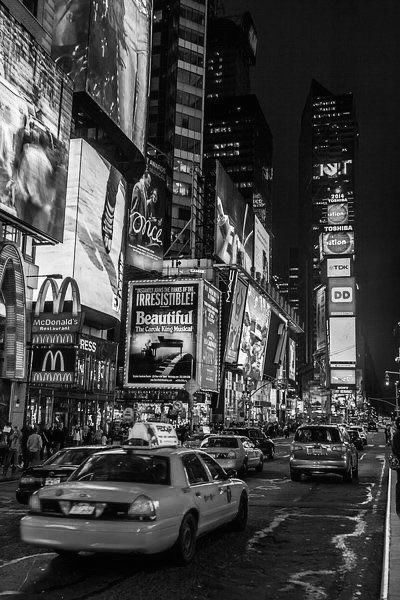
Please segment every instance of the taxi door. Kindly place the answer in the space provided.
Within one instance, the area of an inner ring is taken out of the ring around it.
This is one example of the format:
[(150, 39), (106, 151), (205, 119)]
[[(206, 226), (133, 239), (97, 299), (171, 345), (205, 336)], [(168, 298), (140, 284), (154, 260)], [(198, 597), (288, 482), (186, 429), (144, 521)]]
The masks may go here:
[(257, 466), (260, 460), (260, 457), (258, 449), (255, 446), (251, 441), (245, 439), (244, 438), (242, 442), (248, 461), (248, 467), (253, 467)]
[(182, 460), (189, 485), (188, 493), (192, 495), (193, 502), (198, 509), (199, 513), (199, 520), (198, 527), (199, 533), (212, 529), (218, 521), (219, 506), (221, 502), (218, 487), (216, 482), (210, 480), (210, 477), (204, 465), (198, 456), (193, 452), (182, 455)]
[(231, 481), (227, 476), (223, 468), (210, 456), (205, 453), (201, 453), (200, 456), (202, 460), (206, 465), (210, 473), (212, 480), (217, 484), (218, 498), (215, 505), (217, 512), (218, 525), (231, 521), (233, 517), (237, 514), (238, 506), (238, 500), (236, 491)]

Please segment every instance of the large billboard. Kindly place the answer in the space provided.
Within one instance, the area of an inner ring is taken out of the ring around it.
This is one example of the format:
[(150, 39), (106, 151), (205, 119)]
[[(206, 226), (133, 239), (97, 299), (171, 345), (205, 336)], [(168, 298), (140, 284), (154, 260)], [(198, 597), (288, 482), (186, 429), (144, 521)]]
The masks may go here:
[(239, 362), (242, 366), (244, 376), (251, 380), (254, 383), (261, 380), (263, 376), (271, 314), (271, 307), (264, 296), (258, 293), (254, 287), (250, 285), (248, 289), (245, 312), (242, 329), (242, 334), (240, 343)]
[(72, 98), (71, 82), (36, 42), (34, 38), (2, 8), (0, 3), (0, 213), (6, 213), (25, 228), (57, 241), (62, 241), (64, 219)]
[(219, 352), (220, 330), (220, 292), (206, 281), (204, 281), (203, 288), (203, 297), (200, 305), (202, 308), (202, 339), (200, 369), (200, 386), (202, 390), (219, 391)]
[(324, 349), (326, 346), (326, 287), (319, 287), (316, 292), (316, 350), (318, 351)]
[(55, 272), (74, 277), (79, 286), (82, 304), (102, 313), (120, 319), (122, 289), (122, 280), (124, 259), (123, 252), (123, 233), (125, 210), (125, 194), (126, 184), (120, 173), (113, 167), (88, 143), (80, 139), (71, 139), (64, 243), (60, 246), (37, 249), (37, 263), (43, 272)]
[(352, 175), (352, 160), (346, 160), (342, 161), (327, 163), (321, 163), (313, 165), (313, 179), (339, 179), (349, 177)]
[(253, 260), (254, 226), (253, 208), (242, 196), (219, 162), (216, 162), (216, 199), (215, 240), (215, 253), (223, 263), (234, 266), (240, 265), (250, 274)]
[(52, 56), (73, 80), (76, 92), (86, 91), (136, 146), (144, 154), (147, 105), (151, 26), (152, 0), (72, 0), (67, 3), (63, 0), (55, 0)]
[(181, 387), (191, 378), (196, 379), (196, 365), (198, 353), (198, 345), (201, 341), (198, 332), (199, 322), (198, 315), (200, 288), (200, 282), (183, 280), (175, 282), (154, 280), (130, 282), (128, 307), (125, 375), (125, 385), (139, 387), (163, 385), (167, 384), (171, 387)]
[(330, 363), (334, 365), (338, 363), (347, 363), (352, 364), (356, 362), (356, 321), (355, 317), (333, 317), (329, 319), (329, 355)]
[(337, 255), (349, 255), (354, 253), (354, 231), (335, 231), (321, 234), (322, 250), (322, 256)]
[(334, 226), (343, 225), (347, 225), (349, 221), (349, 208), (347, 202), (342, 202), (338, 203), (336, 202), (334, 203), (329, 203), (327, 206), (327, 221), (328, 225)]
[(258, 217), (254, 216), (254, 252), (253, 265), (255, 272), (255, 276), (269, 281), (270, 275), (270, 237), (268, 233)]
[(290, 338), (289, 337), (288, 346), (288, 376), (290, 380), (295, 381), (296, 381), (296, 343), (294, 339)]
[(341, 278), (328, 278), (328, 289), (329, 297), (328, 304), (329, 316), (353, 316), (355, 313), (355, 301), (356, 289), (354, 277), (349, 277), (344, 280)]
[(329, 258), (326, 260), (327, 278), (336, 277), (350, 277), (352, 273), (351, 264), (351, 257), (341, 257), (339, 258)]
[(163, 255), (170, 240), (170, 222), (168, 216), (172, 198), (171, 179), (165, 167), (153, 158), (148, 157), (146, 169), (139, 181), (135, 183), (130, 201), (128, 222), (126, 264), (146, 270), (161, 270)]
[(238, 357), (244, 312), (246, 304), (247, 288), (247, 284), (237, 276), (228, 302), (230, 307), (230, 312), (227, 332), (224, 338), (226, 340), (225, 353), (224, 359), (228, 364), (238, 363)]
[(330, 370), (330, 382), (331, 386), (356, 386), (356, 373), (355, 369), (343, 369), (335, 368)]

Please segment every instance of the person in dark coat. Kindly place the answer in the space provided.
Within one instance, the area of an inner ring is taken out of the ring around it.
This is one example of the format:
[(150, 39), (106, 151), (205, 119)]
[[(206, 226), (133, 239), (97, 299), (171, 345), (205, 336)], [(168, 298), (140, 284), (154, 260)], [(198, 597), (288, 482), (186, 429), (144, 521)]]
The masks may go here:
[[(395, 430), (393, 434), (391, 443), (392, 451), (393, 455), (397, 457), (400, 462), (400, 417), (398, 416), (395, 420)], [(396, 495), (396, 512), (400, 517), (400, 470), (397, 470)]]

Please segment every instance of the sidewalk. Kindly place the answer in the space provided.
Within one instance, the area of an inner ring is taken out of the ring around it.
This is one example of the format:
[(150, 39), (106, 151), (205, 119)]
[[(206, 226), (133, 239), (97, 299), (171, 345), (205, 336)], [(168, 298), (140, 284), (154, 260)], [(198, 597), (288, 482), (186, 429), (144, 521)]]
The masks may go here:
[(385, 530), (384, 553), (381, 592), (381, 600), (400, 600), (400, 517), (396, 512), (396, 507), (395, 490), (397, 478), (397, 473), (389, 468), (388, 492), (387, 509)]

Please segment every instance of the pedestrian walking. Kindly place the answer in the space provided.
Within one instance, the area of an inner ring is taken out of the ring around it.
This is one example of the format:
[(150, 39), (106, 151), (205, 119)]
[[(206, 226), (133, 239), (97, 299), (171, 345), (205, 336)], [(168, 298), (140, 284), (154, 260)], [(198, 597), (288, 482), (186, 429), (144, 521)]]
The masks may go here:
[(27, 448), (27, 441), (33, 430), (29, 421), (26, 421), (21, 430), (22, 437), (21, 440), (21, 446), (22, 460), (24, 468), (27, 468), (29, 463), (29, 454)]
[(19, 457), (21, 450), (21, 444), (22, 434), (19, 430), (17, 426), (14, 426), (12, 431), (9, 436), (9, 442), (8, 451), (6, 455), (3, 467), (3, 477), (7, 477), (8, 471), (11, 467), (11, 475), (14, 476), (17, 468), (19, 464)]
[(81, 427), (78, 424), (73, 427), (72, 435), (73, 443), (74, 446), (78, 446), (81, 445), (82, 441), (82, 431)]
[(385, 427), (385, 436), (386, 444), (390, 444), (391, 440), (391, 425), (388, 423)]
[(38, 432), (38, 428), (36, 425), (32, 434), (28, 437), (27, 444), (27, 448), (29, 459), (29, 466), (34, 466), (40, 463), (40, 457), (41, 451), (43, 444), (42, 439)]
[[(392, 449), (392, 453), (400, 462), (400, 417), (398, 416), (395, 420), (395, 430), (392, 437), (391, 444)], [(396, 495), (396, 512), (400, 517), (400, 469), (397, 470)]]

